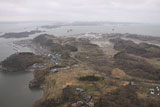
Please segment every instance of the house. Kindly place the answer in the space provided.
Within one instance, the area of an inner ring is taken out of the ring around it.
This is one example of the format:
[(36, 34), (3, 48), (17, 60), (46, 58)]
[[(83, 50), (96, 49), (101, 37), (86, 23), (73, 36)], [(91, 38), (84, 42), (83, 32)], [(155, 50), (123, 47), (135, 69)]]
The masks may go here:
[(150, 94), (153, 95), (155, 94), (155, 90), (153, 89), (148, 89), (150, 90)]
[(76, 88), (76, 91), (83, 92), (86, 90), (82, 88)]
[(50, 55), (52, 54), (48, 54), (48, 57), (52, 56)]
[(136, 85), (134, 81), (130, 81), (130, 85)]
[(42, 68), (46, 65), (44, 64), (38, 64), (36, 63), (31, 66), (34, 68)]
[(56, 69), (51, 69), (51, 72), (55, 73), (56, 71), (57, 73), (57, 69), (55, 68)]
[(159, 87), (156, 87), (157, 91), (159, 91), (160, 90)]
[(60, 64), (56, 62), (55, 64), (57, 65)]
[(154, 91), (151, 91), (150, 94), (154, 95)]
[(31, 66), (34, 68), (38, 67), (37, 66), (37, 63), (36, 63)]
[(56, 63), (56, 61), (52, 59), (51, 60), (52, 63)]
[(154, 91), (154, 89), (149, 89), (150, 91)]
[(51, 59), (51, 62), (56, 64), (57, 65), (60, 63), (56, 62), (56, 60), (52, 59)]

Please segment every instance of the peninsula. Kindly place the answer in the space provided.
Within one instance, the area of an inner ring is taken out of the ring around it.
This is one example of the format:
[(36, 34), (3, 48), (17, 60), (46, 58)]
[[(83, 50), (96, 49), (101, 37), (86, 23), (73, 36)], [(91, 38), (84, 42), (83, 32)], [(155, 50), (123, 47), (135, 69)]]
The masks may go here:
[(5, 60), (1, 63), (2, 67), (5, 67), (7, 71), (29, 71), (34, 73), (34, 79), (30, 81), (29, 85), (30, 89), (39, 88), (43, 89), (44, 94), (42, 98), (36, 102), (33, 106), (36, 107), (104, 107), (124, 107), (128, 106), (147, 107), (153, 106), (155, 107), (160, 104), (160, 80), (159, 82), (160, 75), (159, 70), (160, 72), (160, 47), (156, 45), (159, 41), (159, 37), (158, 39), (146, 39), (153, 37), (148, 37), (144, 39), (141, 39), (145, 37), (139, 35), (133, 37), (133, 34), (107, 34), (87, 33), (85, 34), (68, 36), (66, 37), (57, 37), (53, 35), (42, 34), (31, 40), (19, 41), (19, 45), (23, 44), (24, 46), (32, 48), (34, 50), (33, 53), (18, 53), (11, 56)]

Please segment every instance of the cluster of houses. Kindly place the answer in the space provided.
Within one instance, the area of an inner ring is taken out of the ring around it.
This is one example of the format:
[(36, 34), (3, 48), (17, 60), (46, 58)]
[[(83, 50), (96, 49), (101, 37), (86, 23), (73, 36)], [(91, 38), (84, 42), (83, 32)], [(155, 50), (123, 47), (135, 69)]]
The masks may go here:
[(38, 63), (36, 63), (31, 66), (34, 68), (43, 68), (47, 65), (46, 64)]
[(60, 57), (61, 55), (57, 53), (55, 54), (50, 54), (50, 52), (47, 56), (52, 58), (55, 59)]
[(60, 64), (55, 60), (60, 57), (61, 57), (61, 54), (56, 53), (52, 53), (47, 49), (45, 49), (40, 46), (38, 49), (36, 48), (37, 49), (36, 52), (37, 54), (38, 52), (41, 56), (43, 54), (45, 56), (51, 58), (50, 62), (51, 60), (51, 63), (57, 64), (55, 65)]
[[(59, 64), (61, 63), (59, 63), (55, 60), (61, 56), (60, 54), (54, 54), (56, 55), (52, 54), (47, 54), (45, 55), (51, 58), (50, 62), (51, 60), (51, 63), (58, 65)], [(34, 68), (43, 68), (47, 65), (45, 64), (40, 64), (36, 63), (31, 66)]]
[(159, 96), (160, 94), (160, 87), (157, 86), (154, 88), (149, 89), (149, 91), (151, 95), (155, 95)]
[(51, 58), (51, 63), (53, 63), (57, 65), (59, 64), (56, 60), (52, 59)]
[(57, 65), (60, 64), (55, 60), (61, 56), (61, 55), (57, 53), (55, 54), (48, 54), (47, 56), (51, 58), (51, 63), (53, 63)]
[(55, 68), (51, 69), (51, 72), (55, 73), (59, 71), (64, 71), (73, 70), (68, 66), (64, 68)]

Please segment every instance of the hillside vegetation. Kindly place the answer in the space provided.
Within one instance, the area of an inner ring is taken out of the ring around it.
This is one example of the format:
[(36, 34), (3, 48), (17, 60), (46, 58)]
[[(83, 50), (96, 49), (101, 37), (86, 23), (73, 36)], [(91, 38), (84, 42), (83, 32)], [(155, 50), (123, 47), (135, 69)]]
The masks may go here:
[(2, 60), (2, 64), (1, 62), (2, 66), (7, 70), (5, 71), (14, 71), (12, 72), (20, 71), (24, 71), (29, 67), (33, 65), (35, 63), (41, 62), (41, 61), (40, 57), (35, 55), (32, 53), (25, 52), (23, 53), (17, 53), (12, 55), (3, 61)]

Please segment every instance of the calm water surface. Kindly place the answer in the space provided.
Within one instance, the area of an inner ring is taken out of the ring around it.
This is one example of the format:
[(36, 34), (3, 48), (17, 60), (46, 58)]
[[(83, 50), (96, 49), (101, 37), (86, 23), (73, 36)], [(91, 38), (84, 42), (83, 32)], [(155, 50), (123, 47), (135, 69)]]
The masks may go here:
[[(34, 90), (34, 91), (29, 89), (28, 86), (29, 81), (33, 79), (33, 74), (29, 72), (13, 72), (15, 73), (10, 72), (6, 73), (7, 72), (0, 72), (0, 107), (32, 107), (32, 104), (37, 100), (41, 98), (43, 94), (42, 90)], [(2, 61), (7, 57), (14, 53), (16, 53), (15, 52), (12, 47), (12, 42), (17, 40), (17, 39), (10, 39), (6, 39), (0, 38), (0, 61)], [(30, 52), (30, 49), (22, 47), (18, 47), (21, 52)], [(22, 39), (18, 39), (19, 40), (21, 40)]]

